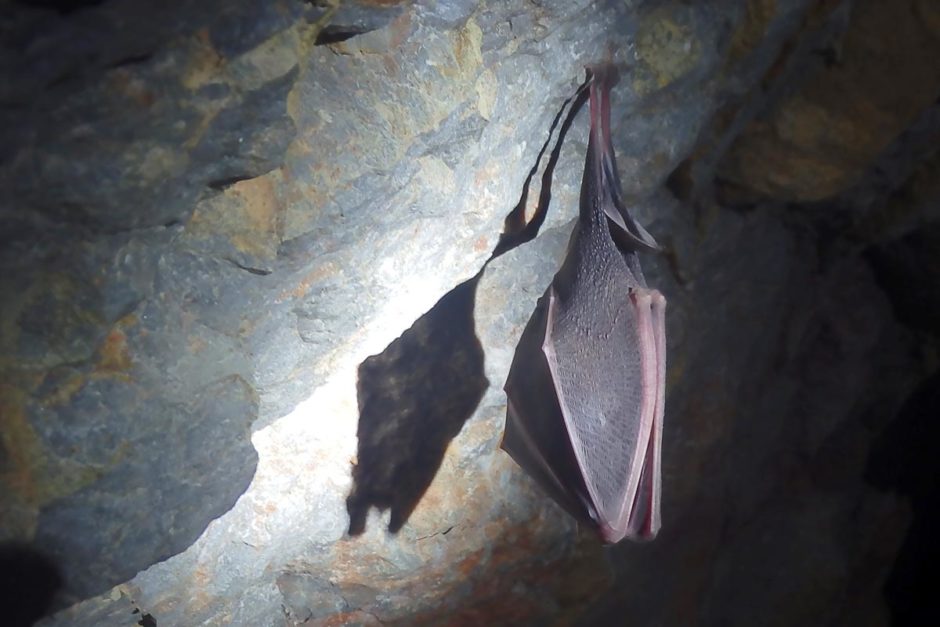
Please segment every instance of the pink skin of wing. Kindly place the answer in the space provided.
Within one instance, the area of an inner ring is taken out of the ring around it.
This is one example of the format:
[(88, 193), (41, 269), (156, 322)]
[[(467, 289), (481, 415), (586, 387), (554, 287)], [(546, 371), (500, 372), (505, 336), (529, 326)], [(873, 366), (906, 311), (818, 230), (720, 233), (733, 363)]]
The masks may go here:
[[(639, 540), (652, 540), (661, 527), (661, 455), (663, 426), (666, 353), (664, 312), (666, 302), (660, 291), (641, 287), (633, 287), (631, 291), (631, 301), (637, 309), (638, 331), (641, 352), (642, 404), (639, 418), (641, 423), (639, 446), (646, 446), (645, 455), (638, 455), (631, 466), (627, 492), (624, 496), (624, 503), (616, 521), (598, 521), (601, 538), (607, 543), (616, 543), (626, 537)], [(598, 165), (609, 159), (613, 164), (613, 157), (610, 127), (610, 90), (616, 81), (615, 67), (608, 65), (591, 68), (594, 78), (590, 87), (591, 131)], [(604, 212), (615, 222), (619, 223), (622, 218), (615, 208), (609, 211)], [(619, 185), (619, 181), (609, 181), (604, 176), (601, 185)]]

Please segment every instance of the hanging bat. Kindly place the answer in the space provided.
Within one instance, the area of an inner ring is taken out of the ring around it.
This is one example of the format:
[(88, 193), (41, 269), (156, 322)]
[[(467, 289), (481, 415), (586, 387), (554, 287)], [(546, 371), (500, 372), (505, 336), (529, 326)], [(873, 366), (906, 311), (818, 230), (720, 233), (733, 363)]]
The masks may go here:
[(622, 200), (610, 132), (610, 91), (617, 78), (613, 65), (589, 66), (591, 130), (581, 188), (579, 216), (563, 263), (538, 304), (519, 341), (505, 386), (508, 399), (507, 420), (502, 446), (568, 513), (596, 530), (604, 542), (615, 543), (624, 538), (652, 539), (660, 527), (660, 475), (665, 373), (665, 299), (659, 291), (647, 287), (636, 252), (659, 249), (654, 239), (628, 212)]

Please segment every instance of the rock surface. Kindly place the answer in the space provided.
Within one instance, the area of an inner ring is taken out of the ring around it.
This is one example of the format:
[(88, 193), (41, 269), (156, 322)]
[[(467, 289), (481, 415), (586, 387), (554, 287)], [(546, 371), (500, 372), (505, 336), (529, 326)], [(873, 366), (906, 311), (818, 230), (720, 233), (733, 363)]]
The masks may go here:
[[(44, 625), (632, 624), (888, 624), (889, 604), (881, 594), (912, 517), (909, 501), (869, 485), (865, 473), (873, 444), (920, 381), (936, 368), (937, 188), (939, 19), (931, 2), (756, 0), (624, 2), (260, 2), (112, 0), (60, 11), (7, 3), (0, 12), (0, 401), (0, 536), (51, 558), (65, 582)], [(667, 253), (643, 260), (648, 282), (667, 296), (669, 357), (664, 465), (664, 530), (654, 543), (603, 548), (543, 495), (498, 447), (505, 413), (503, 385), (519, 334), (565, 253), (577, 201), (587, 135), (583, 112), (565, 134), (551, 182), (551, 205), (539, 237), (486, 263), (533, 167), (537, 172), (522, 203), (530, 216), (547, 181), (540, 174), (560, 129), (552, 121), (583, 78), (583, 65), (609, 54), (627, 65), (614, 95), (613, 129), (625, 195)]]

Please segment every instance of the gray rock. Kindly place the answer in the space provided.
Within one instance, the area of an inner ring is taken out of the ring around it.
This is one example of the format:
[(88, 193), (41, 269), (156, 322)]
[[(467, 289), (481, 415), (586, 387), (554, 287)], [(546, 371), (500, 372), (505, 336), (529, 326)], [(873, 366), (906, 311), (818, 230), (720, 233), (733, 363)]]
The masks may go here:
[[(845, 70), (826, 61), (870, 19), (873, 0), (828, 4), (788, 1), (640, 2), (259, 2), (114, 0), (63, 13), (7, 3), (0, 11), (0, 507), (0, 536), (52, 557), (66, 581), (44, 625), (523, 624), (851, 624), (888, 622), (881, 589), (913, 514), (904, 500), (875, 490), (864, 478), (872, 444), (934, 362), (933, 300), (899, 289), (902, 277), (933, 286), (936, 206), (936, 106), (879, 130), (884, 153), (850, 165), (864, 180), (806, 206), (752, 191), (776, 189), (774, 162), (750, 163), (740, 155), (767, 154), (767, 120), (791, 120), (794, 128), (824, 130), (799, 103), (804, 91)], [(560, 147), (546, 220), (537, 238), (486, 263), (534, 167), (524, 207), (530, 216), (541, 193), (553, 119), (584, 77), (583, 66), (610, 56), (625, 65), (614, 93), (613, 127), (623, 188), (638, 218), (666, 249), (643, 260), (648, 281), (666, 295), (669, 345), (662, 534), (653, 544), (600, 548), (498, 448), (506, 409), (502, 387), (520, 332), (563, 258), (577, 205), (588, 127), (582, 111)], [(787, 170), (787, 189), (819, 191), (814, 171)], [(868, 119), (829, 94), (849, 128)], [(900, 38), (860, 38), (897, 46)]]

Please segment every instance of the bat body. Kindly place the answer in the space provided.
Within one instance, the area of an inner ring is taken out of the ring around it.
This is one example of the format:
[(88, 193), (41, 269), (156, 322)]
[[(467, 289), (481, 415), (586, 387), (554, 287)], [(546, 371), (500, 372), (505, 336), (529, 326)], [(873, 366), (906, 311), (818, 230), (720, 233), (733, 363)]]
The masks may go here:
[(597, 530), (604, 542), (616, 543), (625, 537), (647, 539), (655, 536), (660, 526), (661, 445), (664, 402), (665, 357), (664, 296), (646, 286), (637, 251), (659, 249), (654, 239), (632, 218), (623, 203), (610, 134), (610, 90), (617, 77), (612, 65), (589, 68), (593, 76), (590, 87), (591, 131), (581, 188), (579, 217), (563, 263), (526, 326), (516, 350), (505, 387), (508, 399), (507, 420), (502, 446), (568, 513)]

